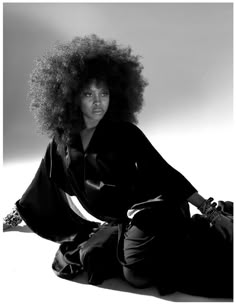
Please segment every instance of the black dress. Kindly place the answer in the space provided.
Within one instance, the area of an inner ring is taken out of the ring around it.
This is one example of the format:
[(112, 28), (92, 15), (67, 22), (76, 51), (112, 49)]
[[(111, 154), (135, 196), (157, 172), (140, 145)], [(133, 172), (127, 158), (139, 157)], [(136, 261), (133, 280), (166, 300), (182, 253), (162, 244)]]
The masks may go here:
[[(92, 215), (104, 221), (115, 221), (119, 223), (127, 218), (127, 210), (137, 203), (147, 201), (161, 195), (163, 199), (171, 203), (175, 209), (188, 199), (196, 190), (185, 177), (168, 164), (154, 148), (141, 131), (135, 125), (125, 122), (115, 123), (104, 120), (98, 125), (86, 151), (84, 152), (79, 134), (74, 134), (69, 146), (60, 146), (53, 140), (49, 145), (33, 181), (17, 204), (18, 209), (24, 219), (35, 232), (48, 239), (59, 241), (67, 239), (78, 231), (81, 221), (69, 208), (64, 193), (77, 197), (85, 209)], [(67, 226), (61, 226), (62, 222), (66, 222)], [(83, 225), (89, 223), (82, 221)]]
[[(168, 164), (156, 150), (137, 126), (127, 122), (113, 122), (103, 119), (98, 125), (89, 144), (88, 148), (84, 151), (79, 133), (73, 133), (70, 144), (57, 143), (54, 138), (49, 145), (33, 181), (17, 204), (18, 211), (29, 227), (40, 236), (61, 243), (76, 241), (75, 249), (83, 241), (88, 240), (90, 232), (99, 227), (98, 223), (85, 220), (74, 212), (69, 206), (65, 193), (77, 197), (81, 204), (90, 214), (103, 221), (119, 227), (118, 240), (113, 238), (118, 247), (118, 262), (127, 266), (124, 256), (124, 240), (130, 228), (136, 226), (145, 233), (149, 240), (153, 240), (153, 236), (158, 236), (155, 246), (151, 248), (152, 258), (151, 266), (155, 266), (155, 270), (158, 286), (162, 280), (165, 285), (171, 282), (170, 277), (179, 284), (178, 288), (184, 290), (185, 286), (189, 292), (195, 294), (208, 294), (209, 289), (198, 285), (202, 289), (197, 289), (195, 284), (188, 287), (190, 281), (185, 279), (189, 276), (190, 255), (192, 260), (206, 252), (207, 241), (202, 248), (191, 240), (191, 236), (198, 231), (192, 223), (187, 202), (187, 198), (197, 191), (184, 176)], [(130, 222), (127, 216), (127, 211), (131, 209), (141, 209)], [(67, 248), (62, 246), (58, 251), (65, 253)], [(208, 231), (209, 227), (205, 222), (203, 226)], [(129, 237), (131, 243), (138, 240)], [(162, 199), (157, 201), (151, 199), (158, 197)], [(176, 281), (179, 271), (182, 275)], [(112, 235), (114, 238), (114, 228), (112, 228)], [(138, 253), (144, 255), (146, 250)], [(216, 290), (212, 289), (210, 296)]]

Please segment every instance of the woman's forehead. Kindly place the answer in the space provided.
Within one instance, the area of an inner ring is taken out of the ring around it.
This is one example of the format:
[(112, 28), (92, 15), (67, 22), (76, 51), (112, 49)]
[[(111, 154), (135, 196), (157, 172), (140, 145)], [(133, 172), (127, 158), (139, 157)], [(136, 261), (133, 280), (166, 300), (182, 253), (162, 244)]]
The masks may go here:
[(94, 88), (98, 89), (102, 89), (106, 88), (106, 89), (108, 88), (107, 84), (105, 80), (93, 79), (90, 80), (85, 84), (84, 89), (89, 89), (87, 88), (92, 89)]

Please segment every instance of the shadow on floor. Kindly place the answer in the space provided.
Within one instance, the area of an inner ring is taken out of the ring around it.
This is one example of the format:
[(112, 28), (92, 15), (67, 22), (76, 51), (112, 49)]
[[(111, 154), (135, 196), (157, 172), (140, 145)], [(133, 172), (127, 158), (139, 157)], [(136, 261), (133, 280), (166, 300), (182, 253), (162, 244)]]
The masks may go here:
[[(96, 287), (103, 289), (107, 289), (112, 290), (129, 293), (133, 293), (143, 295), (149, 296), (168, 301), (177, 302), (233, 302), (233, 299), (212, 298), (208, 298), (199, 296), (188, 295), (180, 292), (176, 292), (172, 294), (164, 296), (160, 295), (157, 288), (153, 286), (151, 287), (140, 289), (133, 287), (120, 277), (108, 279)], [(33, 233), (30, 228), (26, 225), (21, 225), (13, 228), (9, 228), (6, 230), (4, 230), (4, 233), (17, 232), (29, 233)], [(88, 283), (87, 274), (84, 272), (72, 280), (73, 282), (81, 284), (90, 285)]]
[[(107, 279), (101, 284), (95, 287), (99, 287), (103, 289), (109, 289), (122, 292), (139, 294), (153, 297), (167, 301), (178, 302), (232, 302), (233, 300), (232, 299), (212, 298), (208, 298), (199, 296), (195, 296), (186, 294), (180, 292), (176, 292), (168, 295), (162, 296), (159, 293), (157, 288), (153, 286), (146, 288), (140, 289), (133, 287), (126, 282), (126, 281), (121, 278), (116, 277), (116, 278)], [(89, 285), (87, 279), (87, 275), (88, 274), (84, 273), (78, 276), (74, 279), (72, 281), (80, 284), (84, 284)]]
[(10, 228), (4, 229), (3, 230), (4, 233), (13, 232), (18, 232), (29, 233), (33, 233), (33, 231), (26, 225), (22, 225), (24, 226), (18, 226)]

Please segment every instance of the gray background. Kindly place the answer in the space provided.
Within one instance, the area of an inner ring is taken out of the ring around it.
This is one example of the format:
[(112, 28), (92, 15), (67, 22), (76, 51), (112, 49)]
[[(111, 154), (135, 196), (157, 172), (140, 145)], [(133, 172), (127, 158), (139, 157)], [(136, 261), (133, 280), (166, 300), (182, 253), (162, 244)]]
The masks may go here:
[[(226, 134), (232, 128), (233, 120), (233, 92), (232, 88), (233, 60), (233, 4), (227, 3), (151, 3), (147, 4), (141, 3), (102, 3), (85, 4), (79, 3), (66, 4), (62, 3), (5, 3), (3, 12), (4, 30), (3, 42), (4, 50), (4, 68), (3, 155), (5, 163), (17, 160), (28, 160), (40, 158), (44, 152), (48, 139), (36, 132), (36, 125), (28, 108), (26, 98), (28, 87), (28, 80), (35, 58), (42, 55), (56, 40), (65, 41), (71, 40), (74, 36), (95, 33), (104, 38), (110, 38), (118, 40), (122, 45), (130, 45), (136, 54), (141, 55), (144, 68), (144, 75), (150, 83), (145, 92), (145, 106), (139, 118), (139, 126), (154, 143), (164, 143), (159, 148), (168, 151), (166, 144), (171, 134), (177, 140), (172, 150), (178, 147), (178, 139), (184, 136), (190, 139), (196, 136), (196, 141), (200, 141), (202, 135), (211, 132), (216, 133), (223, 130)], [(169, 154), (169, 158), (175, 160), (174, 155)]]

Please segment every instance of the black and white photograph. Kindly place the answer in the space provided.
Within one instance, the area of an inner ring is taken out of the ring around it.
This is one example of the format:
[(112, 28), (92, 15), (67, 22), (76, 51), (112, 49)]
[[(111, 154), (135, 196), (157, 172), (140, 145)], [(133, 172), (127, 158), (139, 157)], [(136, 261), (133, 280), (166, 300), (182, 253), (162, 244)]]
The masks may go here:
[(233, 84), (233, 2), (3, 2), (2, 7), (3, 24), (2, 145), (2, 200), (1, 204), (2, 234), (2, 293), (5, 304), (14, 305), (65, 304), (83, 302), (87, 304), (156, 304), (170, 302), (233, 302), (234, 291), (233, 226), (233, 208), (235, 200), (235, 138)]

